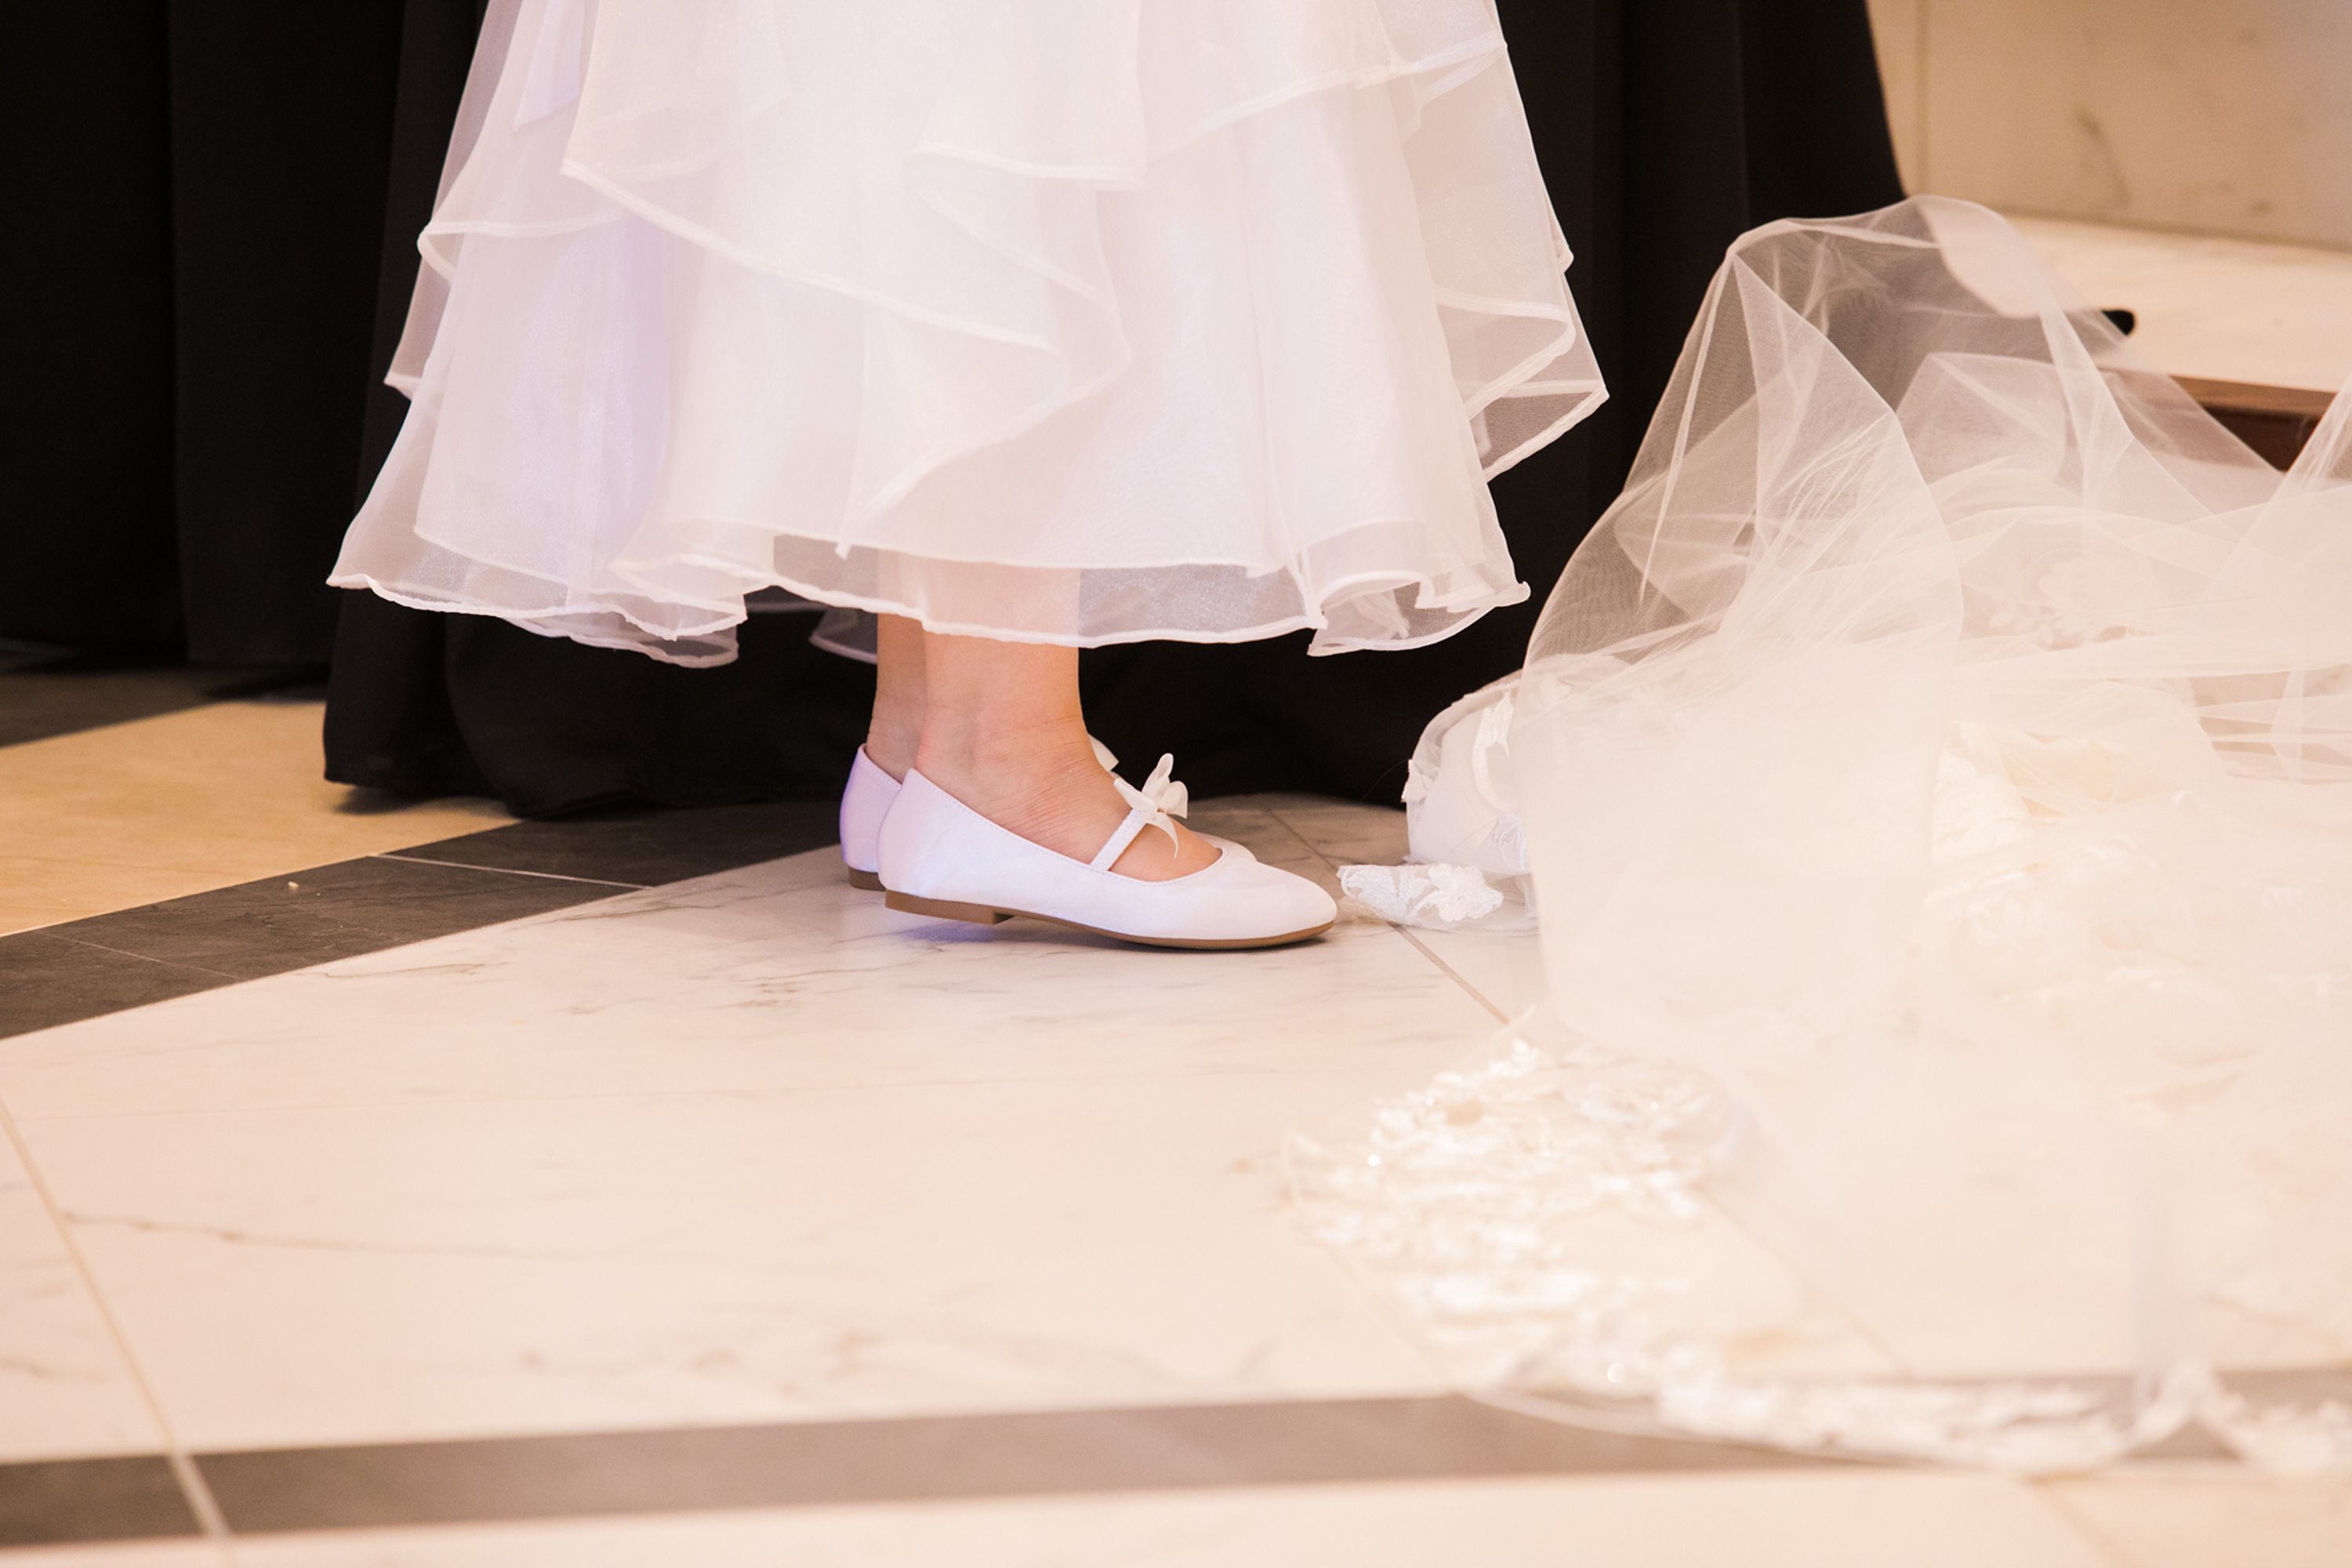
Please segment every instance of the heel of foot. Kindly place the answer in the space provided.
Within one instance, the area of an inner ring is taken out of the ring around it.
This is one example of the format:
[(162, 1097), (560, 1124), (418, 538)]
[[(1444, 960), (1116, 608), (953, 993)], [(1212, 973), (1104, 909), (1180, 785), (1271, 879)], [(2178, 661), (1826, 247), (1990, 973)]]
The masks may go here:
[(887, 894), (886, 906), (899, 912), (992, 926), (1012, 918), (1007, 913), (989, 906), (919, 898), (893, 891)]
[(884, 885), (877, 873), (848, 868), (845, 872), (847, 883), (853, 888), (867, 891), (884, 891)]

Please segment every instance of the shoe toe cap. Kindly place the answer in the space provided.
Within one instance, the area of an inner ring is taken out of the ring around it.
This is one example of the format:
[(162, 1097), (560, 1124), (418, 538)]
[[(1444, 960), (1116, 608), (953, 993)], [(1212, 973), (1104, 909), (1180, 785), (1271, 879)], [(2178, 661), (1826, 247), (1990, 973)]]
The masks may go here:
[(1301, 876), (1257, 862), (1249, 868), (1253, 892), (1271, 918), (1269, 923), (1286, 931), (1318, 929), (1333, 922), (1338, 915), (1337, 902), (1318, 884)]

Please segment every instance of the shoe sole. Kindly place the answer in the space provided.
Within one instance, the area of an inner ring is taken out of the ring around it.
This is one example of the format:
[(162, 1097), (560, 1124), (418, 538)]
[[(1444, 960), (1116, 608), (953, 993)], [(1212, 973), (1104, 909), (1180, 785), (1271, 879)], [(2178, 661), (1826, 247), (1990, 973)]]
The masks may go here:
[(886, 888), (877, 873), (860, 870), (854, 868), (845, 868), (846, 880), (852, 888), (867, 891), (884, 891)]
[(1016, 918), (1030, 919), (1137, 945), (1191, 951), (1240, 951), (1284, 946), (1313, 939), (1331, 930), (1336, 921), (1297, 931), (1261, 938), (1217, 939), (1158, 938), (1116, 931), (1028, 911), (982, 905), (924, 899), (890, 891), (886, 898), (887, 907), (899, 912), (988, 926)]

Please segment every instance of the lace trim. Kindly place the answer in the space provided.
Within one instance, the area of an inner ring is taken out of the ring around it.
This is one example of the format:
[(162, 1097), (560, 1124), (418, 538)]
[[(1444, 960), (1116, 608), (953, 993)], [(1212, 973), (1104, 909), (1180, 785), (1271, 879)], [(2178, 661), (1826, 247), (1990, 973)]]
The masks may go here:
[(1413, 865), (1393, 866), (1353, 865), (1339, 868), (1339, 879), (1344, 894), (1372, 915), (1395, 924), (1449, 930), (1489, 917), (1501, 909), (1506, 896), (1490, 885), (1475, 867), (1450, 865)]
[(2084, 1469), (2113, 1461), (2200, 1419), (2249, 1460), (2294, 1474), (2352, 1469), (2352, 1410), (2338, 1402), (2258, 1407), (2230, 1392), (2203, 1363), (2180, 1362), (2148, 1394), (2103, 1387), (2095, 1380), (1976, 1384), (1742, 1378), (1726, 1363), (1727, 1324), (1708, 1317), (1701, 1282), (1685, 1270), (1606, 1270), (1591, 1263), (1588, 1225), (1612, 1216), (1670, 1234), (1723, 1221), (1707, 1201), (1707, 1184), (1735, 1166), (1744, 1143), (1741, 1118), (1724, 1087), (1699, 1070), (1578, 1043), (1547, 1051), (1516, 1029), (1496, 1055), (1379, 1103), (1361, 1134), (1334, 1145), (1294, 1136), (1287, 1152), (1292, 1187), (1309, 1236), (1344, 1258), (1471, 1391), (1568, 1419), (1649, 1426), (1798, 1450), (1908, 1458), (2038, 1473)]

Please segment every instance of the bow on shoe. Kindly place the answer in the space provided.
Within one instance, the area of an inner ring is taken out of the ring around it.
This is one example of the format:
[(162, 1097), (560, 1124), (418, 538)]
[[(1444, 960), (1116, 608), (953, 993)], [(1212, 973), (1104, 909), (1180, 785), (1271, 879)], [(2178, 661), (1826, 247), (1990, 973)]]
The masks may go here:
[(1114, 784), (1131, 807), (1146, 814), (1149, 825), (1167, 833), (1173, 847), (1178, 841), (1173, 819), (1188, 814), (1189, 794), (1186, 785), (1171, 777), (1174, 763), (1172, 753), (1165, 753), (1140, 789), (1113, 773)]

